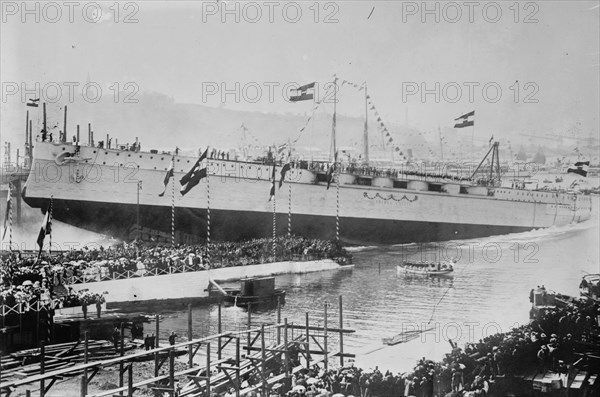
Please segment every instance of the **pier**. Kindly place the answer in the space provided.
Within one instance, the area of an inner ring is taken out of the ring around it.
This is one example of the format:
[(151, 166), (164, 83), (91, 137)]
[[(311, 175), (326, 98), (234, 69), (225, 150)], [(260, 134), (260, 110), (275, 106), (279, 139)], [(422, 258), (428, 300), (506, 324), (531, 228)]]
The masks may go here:
[[(295, 324), (282, 317), (280, 304), (277, 305), (277, 323), (252, 325), (252, 307), (248, 308), (247, 323), (245, 329), (222, 331), (221, 305), (218, 306), (218, 333), (204, 337), (193, 338), (191, 305), (188, 306), (188, 323), (187, 342), (164, 345), (166, 341), (159, 341), (160, 325), (158, 314), (156, 318), (156, 346), (152, 349), (125, 355), (124, 325), (120, 327), (118, 340), (114, 340), (114, 350), (118, 357), (98, 360), (89, 359), (91, 350), (97, 348), (97, 342), (90, 342), (87, 331), (81, 341), (83, 362), (75, 363), (68, 359), (57, 365), (57, 357), (47, 353), (53, 347), (41, 344), (39, 351), (39, 373), (28, 376), (5, 379), (0, 384), (2, 396), (12, 396), (15, 390), (24, 391), (30, 396), (33, 388), (38, 387), (40, 397), (44, 397), (59, 379), (79, 377), (79, 396), (95, 397), (122, 395), (132, 396), (136, 390), (146, 387), (160, 393), (167, 392), (172, 396), (210, 396), (211, 391), (234, 388), (238, 397), (255, 391), (266, 397), (272, 388), (291, 388), (291, 374), (321, 364), (326, 372), (332, 358), (339, 359), (339, 365), (343, 367), (345, 358), (350, 358), (355, 356), (344, 351), (344, 335), (355, 331), (343, 327), (342, 297), (340, 296), (337, 324), (333, 327), (328, 327), (327, 303), (323, 305), (323, 325), (312, 324), (309, 313), (305, 314), (305, 324)], [(118, 368), (118, 387), (107, 390), (89, 391), (90, 382), (99, 372)], [(144, 361), (153, 362), (153, 376), (140, 379), (134, 379), (135, 364)], [(187, 356), (186, 368), (177, 370), (175, 356)], [(337, 347), (331, 346), (330, 339), (337, 336)], [(49, 370), (47, 363), (52, 359), (55, 365)], [(181, 379), (185, 379), (184, 385), (180, 386)], [(253, 384), (249, 379), (257, 379)]]

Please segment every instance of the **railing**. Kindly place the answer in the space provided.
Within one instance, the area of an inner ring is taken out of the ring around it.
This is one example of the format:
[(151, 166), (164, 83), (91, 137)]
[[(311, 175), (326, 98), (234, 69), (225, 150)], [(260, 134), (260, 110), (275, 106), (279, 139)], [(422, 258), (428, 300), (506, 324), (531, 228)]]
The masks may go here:
[(24, 314), (30, 312), (39, 312), (43, 310), (49, 310), (53, 308), (53, 302), (43, 302), (38, 300), (38, 301), (32, 303), (28, 302), (23, 302), (17, 303), (13, 305), (4, 304), (0, 305), (0, 316), (5, 317), (11, 313), (19, 315)]
[[(135, 270), (113, 271), (103, 276), (96, 274), (78, 275), (64, 278), (65, 284), (68, 285), (88, 283), (104, 281), (119, 280), (144, 277), (151, 277), (164, 275), (204, 271), (208, 270), (205, 265), (197, 264), (191, 265), (183, 263), (165, 268), (143, 269)], [(323, 254), (309, 254), (305, 255), (297, 254), (291, 254), (283, 257), (279, 256), (261, 258), (257, 260), (252, 259), (244, 263), (240, 260), (232, 261), (222, 259), (213, 261), (210, 269), (216, 269), (230, 267), (251, 265), (284, 261), (303, 261), (320, 260), (330, 258), (330, 256)]]

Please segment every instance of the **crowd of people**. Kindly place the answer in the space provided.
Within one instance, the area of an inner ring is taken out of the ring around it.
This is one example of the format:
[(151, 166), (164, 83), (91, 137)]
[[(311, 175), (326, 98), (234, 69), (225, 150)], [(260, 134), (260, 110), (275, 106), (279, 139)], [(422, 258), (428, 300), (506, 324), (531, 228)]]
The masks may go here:
[(451, 340), (452, 350), (439, 362), (422, 358), (410, 372), (396, 374), (376, 368), (368, 371), (352, 366), (326, 371), (317, 367), (300, 371), (292, 377), (290, 386), (277, 385), (273, 388), (272, 396), (303, 397), (359, 396), (364, 397), (378, 396), (383, 397), (465, 397), (490, 395), (496, 388), (498, 375), (511, 380), (513, 376), (534, 372), (541, 373), (551, 370), (558, 373), (567, 373), (569, 367), (582, 356), (577, 354), (579, 344), (598, 346), (600, 313), (599, 304), (591, 301), (573, 300), (569, 303), (556, 307), (528, 324), (515, 328), (508, 332), (491, 335), (475, 343), (468, 343), (463, 349)]
[(233, 266), (238, 266), (294, 259), (334, 258), (339, 261), (345, 261), (349, 256), (339, 243), (332, 241), (316, 240), (299, 237), (280, 237), (275, 240), (275, 255), (273, 255), (273, 240), (265, 238), (239, 242), (217, 242), (206, 245), (152, 245), (141, 243), (121, 244), (107, 248), (101, 247), (90, 249), (74, 250), (45, 255), (40, 258), (22, 256), (20, 252), (12, 252), (1, 258), (2, 264), (0, 271), (0, 304), (33, 303), (38, 300), (48, 302), (56, 300), (56, 304), (65, 307), (84, 303), (95, 304), (103, 296), (91, 296), (87, 293), (70, 290), (58, 297), (53, 293), (56, 286), (69, 285), (80, 282), (99, 281), (116, 277), (128, 277), (202, 270)]

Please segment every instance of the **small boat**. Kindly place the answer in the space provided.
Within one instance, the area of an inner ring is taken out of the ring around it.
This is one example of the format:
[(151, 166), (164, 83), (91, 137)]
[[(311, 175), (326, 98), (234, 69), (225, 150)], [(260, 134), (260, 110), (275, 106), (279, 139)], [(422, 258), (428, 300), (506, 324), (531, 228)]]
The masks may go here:
[(223, 301), (239, 307), (246, 307), (251, 304), (254, 305), (264, 305), (277, 304), (277, 302), (284, 303), (286, 292), (285, 290), (275, 288), (275, 277), (256, 277), (254, 278), (248, 278), (240, 280), (240, 289), (230, 288), (218, 288), (223, 294)]
[(405, 261), (404, 263), (397, 265), (397, 269), (398, 273), (403, 272), (409, 274), (422, 274), (430, 276), (446, 275), (452, 273), (454, 270), (453, 266), (454, 262), (438, 262), (416, 261)]

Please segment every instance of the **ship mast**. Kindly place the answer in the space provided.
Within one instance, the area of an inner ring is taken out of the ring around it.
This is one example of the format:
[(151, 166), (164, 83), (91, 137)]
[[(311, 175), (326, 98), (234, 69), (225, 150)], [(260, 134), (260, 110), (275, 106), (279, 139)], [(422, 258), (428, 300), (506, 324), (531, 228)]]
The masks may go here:
[(369, 164), (369, 148), (368, 125), (368, 101), (367, 86), (365, 81), (364, 85), (365, 99), (365, 119), (363, 139), (364, 151), (364, 160), (365, 164)]

